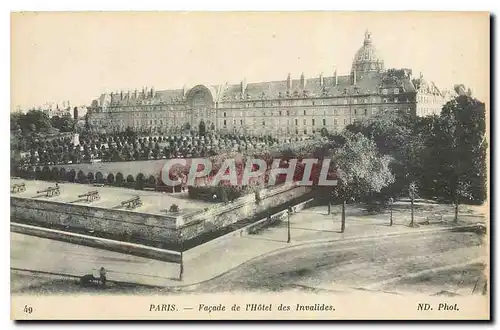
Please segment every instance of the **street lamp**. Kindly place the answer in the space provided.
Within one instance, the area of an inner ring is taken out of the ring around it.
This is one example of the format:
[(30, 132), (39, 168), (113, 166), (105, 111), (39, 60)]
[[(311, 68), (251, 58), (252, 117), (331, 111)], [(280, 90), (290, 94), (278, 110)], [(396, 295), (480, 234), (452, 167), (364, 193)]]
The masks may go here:
[(409, 192), (411, 204), (411, 218), (410, 227), (414, 227), (414, 200), (416, 187), (415, 182), (410, 183)]
[(179, 231), (180, 253), (180, 268), (179, 277), (179, 281), (182, 281), (183, 279), (184, 268), (183, 261), (183, 244), (182, 233), (183, 232)]
[(393, 224), (393, 208), (392, 210), (394, 200), (393, 199), (392, 197), (389, 198), (390, 214), (390, 226), (394, 225)]
[(288, 234), (287, 239), (287, 243), (290, 243), (291, 241), (291, 231), (290, 222), (290, 218), (292, 211), (292, 209), (289, 205), (288, 210), (288, 215), (287, 228)]

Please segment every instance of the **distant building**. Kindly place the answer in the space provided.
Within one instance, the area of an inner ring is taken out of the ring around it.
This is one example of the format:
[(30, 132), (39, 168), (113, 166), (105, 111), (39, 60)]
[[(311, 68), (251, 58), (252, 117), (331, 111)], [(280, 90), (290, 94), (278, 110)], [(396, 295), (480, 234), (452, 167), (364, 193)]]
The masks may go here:
[(92, 102), (90, 119), (92, 126), (110, 131), (124, 131), (128, 126), (140, 131), (149, 129), (153, 132), (170, 132), (179, 131), (181, 127), (187, 123), (196, 130), (202, 120), (208, 129), (240, 134), (269, 135), (280, 137), (291, 137), (318, 133), (324, 128), (331, 132), (340, 131), (346, 126), (361, 118), (373, 115), (381, 111), (408, 112), (416, 116), (424, 116), (439, 113), (445, 101), (444, 96), (435, 84), (424, 80), (422, 75), (414, 79), (411, 69), (385, 69), (384, 62), (378, 54), (372, 42), (371, 34), (367, 30), (362, 47), (355, 53), (350, 74), (340, 75), (334, 70), (333, 75), (307, 78), (302, 73), (299, 79), (292, 79), (291, 74), (284, 80), (254, 83), (247, 83), (245, 79), (238, 84), (228, 85), (198, 85), (191, 88), (157, 91), (152, 88), (139, 90), (104, 94)]

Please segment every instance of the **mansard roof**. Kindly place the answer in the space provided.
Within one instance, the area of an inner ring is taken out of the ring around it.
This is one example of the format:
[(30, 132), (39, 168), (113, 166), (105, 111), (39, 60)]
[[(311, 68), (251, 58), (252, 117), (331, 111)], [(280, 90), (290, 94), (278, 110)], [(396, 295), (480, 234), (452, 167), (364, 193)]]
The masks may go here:
[[(293, 97), (318, 97), (337, 96), (357, 94), (363, 95), (370, 94), (378, 94), (382, 88), (402, 88), (402, 92), (412, 92), (424, 86), (430, 86), (431, 90), (440, 92), (434, 84), (423, 83), (422, 79), (411, 79), (411, 71), (399, 70), (389, 70), (384, 72), (367, 72), (354, 78), (354, 74), (303, 79), (305, 85), (302, 89), (302, 79), (290, 79), (291, 88), (288, 88), (288, 80), (283, 80), (263, 82), (217, 85), (205, 85), (212, 93), (215, 102), (226, 102), (242, 100), (251, 100), (274, 99)], [(99, 98), (99, 105), (130, 106), (145, 104), (162, 104), (183, 103), (190, 89), (180, 89), (164, 90), (156, 91), (146, 90), (144, 95), (142, 91), (130, 91), (119, 93), (102, 94)], [(138, 97), (133, 98), (136, 92)]]

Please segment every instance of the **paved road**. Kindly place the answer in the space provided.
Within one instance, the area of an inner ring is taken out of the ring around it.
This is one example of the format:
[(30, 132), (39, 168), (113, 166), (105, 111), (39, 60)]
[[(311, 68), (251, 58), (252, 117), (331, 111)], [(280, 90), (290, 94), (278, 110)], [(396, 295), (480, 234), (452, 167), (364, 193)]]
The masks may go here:
[[(178, 289), (122, 288), (128, 292), (147, 294), (175, 291), (204, 292), (293, 289), (302, 290), (343, 292), (363, 288), (385, 291), (409, 291), (438, 292), (444, 290), (455, 292), (470, 292), (482, 270), (477, 259), (485, 258), (487, 252), (482, 245), (482, 238), (476, 234), (465, 232), (436, 232), (423, 235), (407, 235), (382, 239), (365, 239), (355, 242), (340, 241), (314, 246), (300, 246), (255, 259), (219, 277), (194, 286)], [(171, 285), (178, 274), (178, 266), (142, 258), (16, 234), (12, 234), (12, 267), (84, 274), (105, 264), (112, 269), (119, 269), (120, 273), (109, 274), (113, 279), (148, 284)], [(45, 280), (44, 284), (34, 284), (33, 290), (52, 288), (63, 291), (80, 291), (76, 285), (60, 282), (50, 284)], [(31, 276), (13, 277), (12, 291), (25, 291)], [(212, 265), (205, 263), (196, 268), (187, 265), (185, 273), (203, 272)], [(433, 276), (428, 277), (429, 270), (451, 267), (448, 271), (430, 272)], [(403, 275), (421, 274), (417, 277), (406, 279)]]
[(103, 266), (108, 270), (108, 278), (118, 281), (126, 281), (149, 285), (165, 285), (179, 275), (179, 265), (130, 255), (47, 239), (15, 233), (11, 233), (11, 268), (25, 269), (80, 276), (91, 273), (98, 274), (98, 269)]
[[(380, 240), (367, 240), (354, 243), (346, 243), (340, 242), (281, 251), (237, 268), (221, 277), (200, 285), (197, 289), (203, 291), (276, 290), (281, 288), (294, 289), (349, 291), (360, 288), (368, 288), (376, 290), (438, 292), (444, 290), (455, 292), (469, 292), (481, 271), (480, 260), (484, 260), (486, 253), (481, 237), (474, 233), (462, 232), (437, 232), (424, 235), (409, 235)], [(427, 286), (421, 286), (422, 282), (427, 282)], [(455, 268), (460, 269), (456, 275)], [(410, 276), (419, 273), (418, 277)]]

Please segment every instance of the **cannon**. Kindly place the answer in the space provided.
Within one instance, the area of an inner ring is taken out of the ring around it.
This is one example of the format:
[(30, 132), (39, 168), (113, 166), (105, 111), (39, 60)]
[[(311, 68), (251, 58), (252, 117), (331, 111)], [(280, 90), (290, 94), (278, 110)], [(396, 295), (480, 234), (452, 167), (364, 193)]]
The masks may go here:
[(128, 208), (135, 208), (142, 205), (142, 200), (141, 202), (139, 195), (128, 200), (121, 202), (122, 207), (123, 206), (125, 206)]
[(51, 197), (55, 195), (60, 195), (60, 193), (59, 186), (57, 185), (54, 187), (50, 187), (46, 189), (37, 191), (37, 194), (46, 193), (46, 197)]
[(96, 190), (92, 191), (89, 191), (89, 192), (85, 194), (81, 194), (77, 196), (80, 198), (86, 197), (87, 201), (87, 202), (91, 202), (100, 199), (99, 192)]
[(11, 192), (13, 193), (24, 192), (26, 190), (25, 183), (22, 183), (18, 184), (14, 184), (11, 188)]

